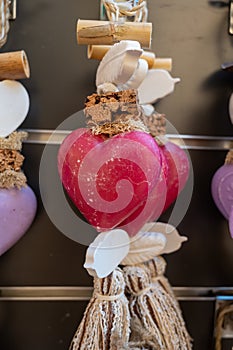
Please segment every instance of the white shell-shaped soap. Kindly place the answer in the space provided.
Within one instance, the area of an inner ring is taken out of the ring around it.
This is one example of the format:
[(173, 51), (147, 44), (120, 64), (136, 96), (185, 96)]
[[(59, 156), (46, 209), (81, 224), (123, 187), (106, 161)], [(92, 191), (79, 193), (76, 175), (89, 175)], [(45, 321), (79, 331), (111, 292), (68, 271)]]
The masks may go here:
[(151, 104), (155, 103), (158, 99), (160, 99), (173, 92), (175, 87), (175, 84), (179, 82), (181, 80), (178, 78), (172, 78), (170, 74), (165, 70), (161, 69), (152, 69), (148, 71), (147, 75), (141, 84), (138, 88), (139, 102), (141, 104)]
[(147, 75), (148, 71), (148, 63), (143, 59), (139, 59), (138, 61), (138, 65), (134, 73), (130, 79), (124, 84), (123, 85), (119, 85), (119, 89), (122, 90), (133, 89), (137, 89), (141, 84)]
[(142, 263), (148, 261), (152, 259), (156, 256), (161, 255), (161, 253), (164, 249), (166, 245), (166, 238), (163, 234), (155, 232), (141, 232), (131, 239), (130, 245), (130, 249), (128, 255), (122, 260), (121, 265), (134, 265)]
[(122, 85), (128, 82), (134, 73), (138, 66), (138, 61), (143, 51), (138, 41), (131, 41), (125, 40), (113, 45), (110, 49), (105, 55), (99, 65), (96, 76), (96, 87), (104, 83), (112, 83), (117, 86)]
[(229, 113), (232, 125), (233, 123), (233, 95), (232, 93), (229, 101)]
[(145, 231), (152, 232), (158, 232), (162, 234), (166, 237), (166, 244), (164, 248), (161, 253), (161, 255), (163, 254), (167, 254), (172, 253), (179, 250), (184, 242), (188, 240), (189, 239), (185, 236), (180, 236), (180, 235), (177, 229), (173, 226), (169, 224), (165, 223), (155, 222), (151, 222), (153, 223), (148, 223), (143, 226), (142, 231), (147, 232)]
[(129, 252), (129, 246), (130, 240), (128, 234), (124, 230), (116, 229), (111, 231), (100, 233), (89, 247), (86, 254), (86, 260), (84, 266), (87, 270), (90, 275), (94, 277), (104, 278), (114, 271), (115, 269)]
[(22, 124), (26, 117), (29, 109), (29, 98), (28, 94), (26, 90), (22, 84), (16, 81), (12, 80), (5, 80), (0, 83), (0, 137), (7, 137), (13, 132)]

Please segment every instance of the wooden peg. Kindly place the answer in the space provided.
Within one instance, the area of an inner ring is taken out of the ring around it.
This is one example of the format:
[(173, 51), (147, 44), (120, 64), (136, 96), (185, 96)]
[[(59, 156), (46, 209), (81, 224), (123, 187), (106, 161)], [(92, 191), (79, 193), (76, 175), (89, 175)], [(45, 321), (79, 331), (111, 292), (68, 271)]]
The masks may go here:
[(172, 69), (172, 59), (170, 58), (155, 58), (153, 66), (150, 68), (155, 69), (163, 69), (169, 71), (173, 70)]
[[(170, 58), (156, 58), (154, 53), (149, 51), (144, 51), (141, 57), (139, 57), (147, 61), (149, 69), (163, 69), (169, 71), (173, 70), (172, 69), (172, 59)], [(88, 59), (91, 59), (102, 60), (105, 55), (109, 50), (111, 47), (111, 45), (88, 45), (88, 49), (87, 53)]]
[(5, 53), (1, 53), (0, 56), (0, 80), (4, 80), (6, 79), (13, 80), (29, 78), (30, 76), (30, 69), (28, 60), (25, 51), (17, 51), (15, 52)]
[(109, 50), (112, 47), (109, 45), (88, 45), (87, 51), (87, 55), (88, 59), (102, 60), (105, 55)]
[(122, 40), (134, 40), (140, 43), (142, 47), (150, 48), (151, 44), (152, 27), (152, 23), (130, 22), (113, 22), (105, 21), (87, 20), (83, 20), (79, 19), (77, 23), (77, 40), (79, 44), (86, 45), (111, 45), (116, 43)]

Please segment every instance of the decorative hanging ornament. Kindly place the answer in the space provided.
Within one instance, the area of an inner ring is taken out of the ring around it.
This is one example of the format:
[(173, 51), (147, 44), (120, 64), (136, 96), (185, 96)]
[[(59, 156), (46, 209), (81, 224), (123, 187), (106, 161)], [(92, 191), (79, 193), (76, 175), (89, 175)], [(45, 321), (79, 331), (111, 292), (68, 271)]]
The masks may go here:
[(29, 66), (26, 55), (24, 51), (0, 54), (0, 79), (7, 79), (0, 82), (0, 103), (1, 107), (0, 112), (0, 223), (0, 256), (14, 245), (26, 232), (32, 223), (36, 213), (37, 205), (36, 198), (33, 191), (26, 183), (26, 177), (21, 170), (24, 158), (21, 154), (22, 143), (27, 137), (27, 133), (23, 132), (14, 132), (25, 119), (29, 108), (29, 96), (22, 84), (14, 80), (8, 80), (14, 78), (28, 78), (30, 74)]
[[(172, 92), (178, 79), (174, 79), (164, 70), (155, 69), (156, 59), (154, 53), (144, 52), (141, 47), (149, 47), (151, 38), (151, 23), (125, 22), (128, 16), (127, 11), (135, 10), (136, 19), (141, 20), (133, 6), (145, 6), (145, 1), (112, 1), (103, 1), (110, 21), (100, 21), (78, 20), (77, 37), (79, 43), (89, 45), (87, 56), (101, 60), (97, 72), (96, 79), (97, 93), (87, 97), (84, 111), (88, 128), (73, 131), (63, 142), (58, 153), (58, 169), (60, 177), (66, 191), (73, 202), (91, 225), (100, 233), (87, 250), (85, 268), (94, 278), (94, 293), (72, 342), (70, 350), (86, 349), (95, 350), (115, 350), (175, 349), (191, 350), (191, 343), (178, 304), (168, 282), (164, 276), (165, 264), (162, 258), (154, 258), (163, 253), (168, 253), (178, 250), (187, 237), (181, 237), (174, 227), (164, 224), (151, 222), (158, 219), (161, 214), (176, 198), (186, 183), (189, 171), (189, 163), (182, 150), (165, 139), (165, 117), (155, 113), (152, 103)], [(172, 67), (170, 61), (163, 64), (168, 70)], [(123, 272), (118, 268), (118, 264), (125, 266)], [(142, 99), (138, 100), (138, 90)], [(153, 89), (158, 85), (162, 86), (158, 89)]]
[(233, 239), (232, 223), (233, 199), (233, 152), (232, 150), (228, 152), (224, 165), (218, 169), (213, 178), (211, 187), (213, 199), (214, 199), (215, 203), (219, 210), (228, 221), (229, 219), (229, 224), (230, 232)]

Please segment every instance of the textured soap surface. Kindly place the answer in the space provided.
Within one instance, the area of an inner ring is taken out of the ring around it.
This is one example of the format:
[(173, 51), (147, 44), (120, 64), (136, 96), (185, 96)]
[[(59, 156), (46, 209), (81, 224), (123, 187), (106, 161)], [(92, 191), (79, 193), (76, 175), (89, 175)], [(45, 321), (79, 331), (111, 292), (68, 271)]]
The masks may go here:
[(216, 205), (220, 211), (225, 217), (227, 219), (229, 219), (233, 204), (233, 165), (231, 164), (225, 164), (217, 170), (212, 180), (211, 191), (212, 189), (212, 196), (214, 200)]
[(1, 255), (9, 249), (25, 234), (32, 223), (34, 219), (36, 213), (37, 205), (37, 201), (34, 193), (31, 188), (28, 186), (21, 189), (0, 189), (0, 254)]
[(164, 211), (175, 201), (179, 194), (185, 186), (189, 176), (190, 168), (189, 160), (184, 150), (178, 146), (171, 142), (167, 142), (161, 149), (166, 160), (168, 168), (167, 179), (167, 196)]
[(118, 226), (136, 210), (140, 207), (152, 192), (159, 180), (161, 169), (161, 160), (160, 149), (149, 134), (139, 131), (135, 131), (119, 134), (108, 139), (101, 135), (93, 135), (90, 130), (84, 129), (77, 129), (66, 138), (60, 148), (58, 156), (58, 167), (60, 176), (63, 184), (68, 194), (74, 203), (91, 225), (95, 227), (98, 231), (105, 231)]

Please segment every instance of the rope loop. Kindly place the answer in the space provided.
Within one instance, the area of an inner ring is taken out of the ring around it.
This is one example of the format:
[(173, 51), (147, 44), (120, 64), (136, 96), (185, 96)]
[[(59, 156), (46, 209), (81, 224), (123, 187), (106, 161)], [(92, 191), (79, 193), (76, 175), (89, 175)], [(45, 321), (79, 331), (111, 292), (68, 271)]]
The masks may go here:
[[(135, 5), (135, 1), (131, 0), (125, 1), (121, 1), (123, 2), (119, 3), (113, 0), (102, 0), (102, 2), (105, 8), (107, 16), (110, 22), (111, 21), (117, 21), (124, 19), (125, 21), (127, 17), (134, 17), (134, 21), (137, 22), (147, 22), (148, 15), (147, 2), (144, 0), (139, 0), (137, 4), (138, 5)], [(123, 6), (124, 2), (129, 5), (130, 9), (124, 9)]]

